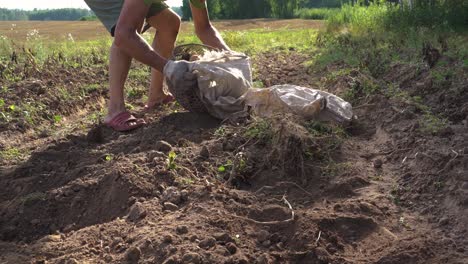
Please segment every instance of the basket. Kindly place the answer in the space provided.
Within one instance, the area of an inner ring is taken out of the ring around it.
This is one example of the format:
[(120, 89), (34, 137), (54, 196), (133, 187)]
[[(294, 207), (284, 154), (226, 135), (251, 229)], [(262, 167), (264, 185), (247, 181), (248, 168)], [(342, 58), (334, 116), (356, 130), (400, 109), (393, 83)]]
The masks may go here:
[[(189, 90), (178, 89), (178, 87), (174, 87), (167, 81), (167, 85), (171, 93), (183, 108), (191, 112), (200, 113), (208, 113), (206, 107), (202, 101), (199, 96), (199, 89), (197, 84), (193, 89)], [(187, 44), (178, 46), (174, 49), (173, 54), (171, 59), (176, 61), (183, 60), (190, 61), (191, 57), (195, 54), (202, 55), (207, 51), (219, 50), (210, 46), (198, 44)]]

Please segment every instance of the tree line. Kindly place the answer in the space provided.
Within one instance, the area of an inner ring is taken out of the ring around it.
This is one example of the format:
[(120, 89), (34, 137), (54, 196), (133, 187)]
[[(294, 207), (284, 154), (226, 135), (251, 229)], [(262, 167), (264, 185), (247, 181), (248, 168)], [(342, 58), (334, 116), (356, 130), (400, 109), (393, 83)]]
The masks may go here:
[(94, 15), (90, 10), (86, 9), (67, 8), (59, 9), (51, 9), (41, 10), (35, 9), (31, 11), (15, 9), (10, 9), (0, 8), (0, 21), (16, 21), (21, 20), (44, 21), (72, 21), (79, 20), (85, 17), (90, 17)]
[[(396, 5), (406, 6), (412, 9), (424, 9), (425, 13), (429, 8), (442, 10), (463, 8), (467, 12), (466, 7), (468, 0), (254, 0), (206, 0), (211, 19), (240, 19), (263, 18), (293, 18), (298, 14), (297, 10), (321, 8), (339, 8), (345, 4), (350, 4), (364, 6), (372, 4), (379, 4), (392, 3)], [(181, 8), (183, 20), (191, 20), (191, 13), (189, 4), (189, 0), (183, 0), (183, 5)]]
[[(240, 19), (263, 18), (293, 18), (296, 10), (304, 8), (339, 8), (344, 3), (350, 2), (353, 0), (254, 0), (206, 0), (211, 19)], [(183, 19), (187, 20), (191, 19), (189, 0), (183, 0), (183, 4), (182, 9)]]

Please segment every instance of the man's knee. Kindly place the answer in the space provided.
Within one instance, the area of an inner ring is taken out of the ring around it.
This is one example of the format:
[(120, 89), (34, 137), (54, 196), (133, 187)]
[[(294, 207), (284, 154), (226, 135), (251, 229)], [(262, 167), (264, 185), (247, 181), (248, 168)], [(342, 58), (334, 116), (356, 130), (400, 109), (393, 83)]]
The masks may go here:
[(177, 35), (179, 31), (181, 24), (181, 18), (175, 13), (171, 10), (168, 10), (168, 12), (155, 17), (150, 18), (149, 21), (150, 25), (155, 28), (160, 32), (164, 32), (171, 33)]

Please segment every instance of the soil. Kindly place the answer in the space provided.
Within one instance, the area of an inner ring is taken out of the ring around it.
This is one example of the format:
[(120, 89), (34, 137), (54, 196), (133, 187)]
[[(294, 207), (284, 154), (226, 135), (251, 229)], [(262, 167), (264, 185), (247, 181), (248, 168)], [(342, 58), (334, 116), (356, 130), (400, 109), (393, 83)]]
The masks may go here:
[[(2, 158), (0, 172), (0, 263), (9, 263), (341, 263), (468, 263), (468, 190), (467, 87), (466, 76), (454, 78), (443, 89), (425, 86), (432, 83), (427, 73), (395, 65), (382, 80), (397, 83), (410, 94), (420, 96), (433, 112), (447, 118), (449, 126), (433, 133), (422, 132), (422, 113), (413, 104), (378, 93), (355, 101), (357, 120), (345, 127), (346, 137), (314, 137), (307, 131), (307, 122), (294, 117), (279, 117), (268, 120), (269, 129), (259, 130), (257, 118), (221, 122), (206, 115), (189, 113), (175, 105), (147, 113), (137, 107), (134, 112), (148, 121), (148, 126), (130, 133), (117, 133), (87, 119), (91, 111), (101, 108), (104, 94), (62, 112), (66, 117), (53, 133), (41, 136), (32, 130), (19, 131), (14, 126), (3, 128), (0, 149), (19, 148), (25, 155), (17, 159)], [(342, 76), (330, 82), (322, 82), (327, 73), (312, 75), (304, 64), (308, 56), (291, 51), (287, 53), (264, 53), (253, 59), (257, 82), (267, 86), (288, 83), (324, 89), (342, 95), (359, 81), (360, 72), (356, 77)], [(12, 91), (33, 90), (32, 77), (10, 86), (23, 87)], [(271, 132), (274, 137), (249, 137), (249, 131)], [(40, 80), (44, 83), (61, 78), (47, 75)], [(84, 76), (79, 82), (89, 82)], [(87, 69), (87, 73), (99, 70)]]

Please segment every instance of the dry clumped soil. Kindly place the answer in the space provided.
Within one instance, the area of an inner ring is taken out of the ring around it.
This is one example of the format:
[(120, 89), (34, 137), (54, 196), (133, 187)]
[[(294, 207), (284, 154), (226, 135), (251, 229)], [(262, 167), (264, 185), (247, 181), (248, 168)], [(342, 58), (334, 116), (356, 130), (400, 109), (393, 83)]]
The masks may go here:
[[(357, 119), (344, 128), (331, 125), (333, 131), (343, 131), (343, 136), (332, 133), (312, 135), (309, 123), (294, 117), (276, 117), (266, 120), (253, 117), (222, 122), (208, 116), (187, 112), (175, 105), (147, 113), (134, 109), (137, 114), (146, 118), (150, 125), (130, 133), (116, 133), (87, 119), (88, 114), (101, 107), (105, 93), (91, 93), (92, 100), (82, 100), (66, 109), (54, 100), (50, 88), (67, 78), (75, 84), (96, 81), (83, 76), (95, 76), (105, 82), (105, 75), (92, 68), (86, 74), (76, 71), (61, 73), (54, 69), (39, 81), (34, 74), (19, 83), (9, 84), (17, 99), (39, 92), (46, 104), (56, 107), (66, 117), (54, 133), (36, 133), (27, 127), (7, 126), (1, 128), (1, 150), (17, 147), (26, 154), (22, 159), (2, 159), (0, 171), (0, 263), (7, 263), (252, 263), (380, 263), (467, 263), (468, 193), (468, 116), (466, 76), (453, 79), (441, 90), (432, 83), (428, 74), (396, 65), (380, 81), (398, 83), (409, 94), (421, 96), (432, 111), (448, 119), (447, 127), (427, 133), (421, 111), (412, 104), (378, 92), (355, 102)], [(288, 83), (324, 89), (343, 96), (348, 89), (358, 89), (369, 77), (357, 71), (324, 82), (327, 71), (312, 74), (303, 63), (309, 58), (294, 51), (259, 54), (253, 61), (257, 81), (267, 86)]]

